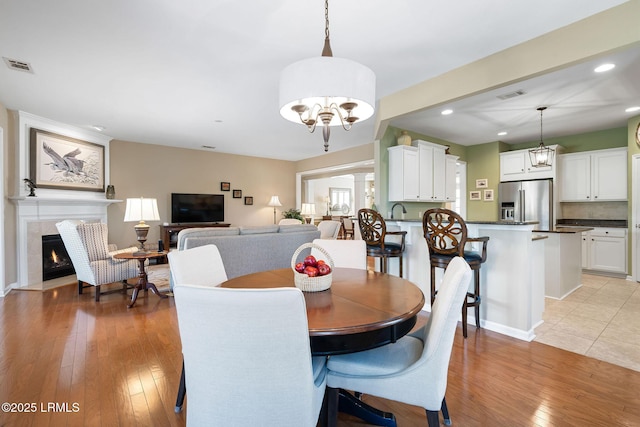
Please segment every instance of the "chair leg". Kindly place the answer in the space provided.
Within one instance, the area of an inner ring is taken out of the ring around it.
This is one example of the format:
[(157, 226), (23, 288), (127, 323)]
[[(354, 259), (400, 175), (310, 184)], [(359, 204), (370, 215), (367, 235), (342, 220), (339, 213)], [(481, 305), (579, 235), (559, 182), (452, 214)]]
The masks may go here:
[(426, 410), (427, 421), (429, 427), (439, 427), (439, 411), (434, 411)]
[(95, 300), (97, 303), (100, 299), (100, 285), (96, 285), (98, 286), (95, 286)]
[(78, 281), (78, 293), (79, 295), (83, 294), (83, 283), (82, 281)]
[(176, 402), (174, 410), (175, 413), (179, 413), (182, 411), (184, 400), (186, 393), (185, 373), (184, 360), (183, 361), (182, 368), (179, 386)]
[(480, 300), (480, 277), (479, 270), (474, 271), (474, 305), (475, 311), (476, 327), (480, 329), (480, 315), (479, 310), (481, 301)]
[(467, 297), (465, 294), (465, 298), (463, 303), (462, 312), (462, 319), (463, 337), (467, 339), (467, 314), (468, 308), (467, 301)]
[(402, 279), (403, 277), (403, 257), (401, 256), (399, 256), (399, 275)]
[(441, 406), (441, 410), (443, 417), (445, 426), (446, 425), (451, 425), (451, 420), (449, 414), (448, 408), (446, 404), (446, 398), (443, 398), (442, 404)]
[(435, 268), (432, 264), (430, 270), (430, 279), (431, 285), (430, 283), (431, 289), (431, 304), (433, 307), (433, 304), (435, 300), (436, 293), (435, 282)]

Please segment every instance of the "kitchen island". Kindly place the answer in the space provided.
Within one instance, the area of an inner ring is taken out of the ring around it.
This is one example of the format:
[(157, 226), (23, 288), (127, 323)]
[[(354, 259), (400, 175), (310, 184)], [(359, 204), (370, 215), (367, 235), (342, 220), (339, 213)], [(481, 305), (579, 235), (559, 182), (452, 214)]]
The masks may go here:
[(582, 232), (591, 230), (594, 228), (586, 227), (565, 227), (557, 226), (550, 230), (534, 230), (534, 232), (547, 235), (548, 239), (545, 252), (545, 296), (556, 299), (563, 299), (581, 286), (582, 268), (581, 263), (582, 241)]
[[(542, 323), (542, 314), (544, 310), (545, 284), (545, 243), (549, 234), (535, 232), (538, 222), (466, 221), (470, 237), (488, 236), (487, 260), (480, 269), (481, 290), (480, 321), (482, 327), (520, 339), (530, 341), (535, 337), (534, 328)], [(430, 295), (430, 270), (428, 249), (423, 235), (421, 219), (406, 220), (394, 220), (388, 219), (386, 224), (407, 232), (404, 262), (404, 276), (419, 286), (425, 295)], [(398, 261), (390, 261), (390, 274), (398, 274)], [(441, 280), (443, 269), (436, 269), (436, 280)], [(469, 324), (474, 325), (473, 310), (469, 310)], [(426, 304), (425, 309), (430, 310), (430, 305)]]

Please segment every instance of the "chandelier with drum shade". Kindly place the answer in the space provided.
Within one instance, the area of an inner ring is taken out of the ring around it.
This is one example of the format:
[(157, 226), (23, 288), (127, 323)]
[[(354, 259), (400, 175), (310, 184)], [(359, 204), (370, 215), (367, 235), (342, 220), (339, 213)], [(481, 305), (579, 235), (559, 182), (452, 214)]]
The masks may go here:
[(328, 0), (325, 0), (325, 41), (321, 56), (298, 61), (286, 67), (282, 72), (280, 78), (280, 113), (285, 119), (306, 125), (312, 134), (320, 122), (323, 130), (324, 150), (328, 152), (328, 144), (331, 126), (340, 126), (348, 132), (356, 121), (363, 121), (373, 116), (375, 101), (375, 75), (371, 69), (352, 60), (333, 57), (330, 43), (328, 9)]

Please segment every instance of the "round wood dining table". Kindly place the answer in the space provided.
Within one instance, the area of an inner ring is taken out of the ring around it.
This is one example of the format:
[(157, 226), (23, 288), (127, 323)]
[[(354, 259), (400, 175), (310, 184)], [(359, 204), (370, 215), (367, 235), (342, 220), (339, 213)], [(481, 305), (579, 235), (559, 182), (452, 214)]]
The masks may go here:
[[(399, 277), (368, 270), (341, 268), (335, 268), (332, 273), (332, 283), (329, 289), (318, 292), (304, 292), (306, 304), (312, 355), (331, 355), (357, 352), (394, 342), (409, 332), (416, 323), (417, 317), (425, 302), (423, 292), (410, 281)], [(222, 283), (220, 287), (233, 288), (256, 288), (295, 287), (292, 269), (286, 268), (259, 272), (234, 278)]]

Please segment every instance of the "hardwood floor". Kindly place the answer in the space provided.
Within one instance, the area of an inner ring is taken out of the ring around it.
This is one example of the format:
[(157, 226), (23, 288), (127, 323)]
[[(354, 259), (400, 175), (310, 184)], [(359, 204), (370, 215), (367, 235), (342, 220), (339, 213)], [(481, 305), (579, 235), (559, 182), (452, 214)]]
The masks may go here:
[[(0, 301), (0, 401), (21, 404), (34, 403), (35, 413), (0, 413), (0, 426), (184, 426), (187, 413), (174, 414), (174, 406), (182, 359), (175, 309), (172, 298), (161, 300), (151, 293), (141, 294), (135, 307), (127, 310), (125, 296), (121, 294), (104, 295), (99, 303), (95, 303), (91, 294), (77, 295), (75, 285), (48, 291), (13, 291)], [(640, 426), (640, 372), (635, 371), (536, 342), (528, 343), (470, 326), (468, 339), (464, 341), (459, 325), (450, 364), (447, 399), (454, 426)], [(422, 409), (365, 395), (364, 400), (397, 416), (399, 426), (426, 425), (426, 418)], [(341, 415), (339, 426), (363, 426), (358, 420)]]

